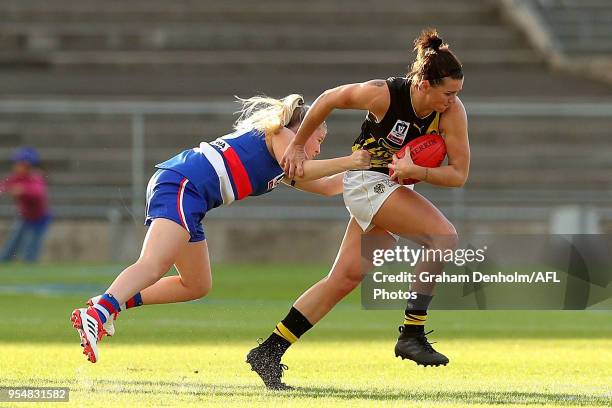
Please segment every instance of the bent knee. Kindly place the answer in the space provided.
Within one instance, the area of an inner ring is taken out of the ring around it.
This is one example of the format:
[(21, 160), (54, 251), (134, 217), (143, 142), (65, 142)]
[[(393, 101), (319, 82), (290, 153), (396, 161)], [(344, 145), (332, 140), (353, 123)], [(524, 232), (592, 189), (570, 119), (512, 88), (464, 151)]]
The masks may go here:
[(199, 285), (196, 290), (196, 298), (198, 299), (207, 296), (212, 288), (212, 283), (208, 283), (200, 285)]
[(453, 225), (449, 223), (443, 228), (434, 234), (428, 235), (426, 242), (427, 246), (432, 249), (438, 249), (443, 250), (450, 249), (452, 250), (457, 248), (459, 241), (458, 235)]
[(199, 299), (206, 296), (210, 291), (212, 287), (212, 282), (208, 280), (202, 280), (204, 281), (199, 281), (191, 283), (187, 283), (183, 282), (183, 284), (189, 291), (192, 299)]

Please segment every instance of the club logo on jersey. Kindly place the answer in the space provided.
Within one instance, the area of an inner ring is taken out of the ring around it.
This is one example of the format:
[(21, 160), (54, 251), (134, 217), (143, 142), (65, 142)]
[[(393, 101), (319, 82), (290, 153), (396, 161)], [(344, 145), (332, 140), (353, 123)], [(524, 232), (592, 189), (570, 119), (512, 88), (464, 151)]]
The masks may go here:
[(224, 151), (231, 147), (227, 142), (220, 138), (217, 139), (209, 143), (219, 148), (222, 151)]
[(410, 127), (410, 123), (401, 120), (397, 120), (391, 131), (386, 138), (393, 143), (398, 145), (402, 145), (408, 133)]
[(374, 192), (378, 194), (382, 194), (385, 190), (385, 185), (382, 183), (377, 183), (373, 188)]
[(269, 191), (277, 187), (280, 183), (283, 178), (284, 178), (285, 174), (283, 173), (277, 176), (273, 179), (269, 181), (268, 180), (267, 191)]
[(413, 123), (412, 126), (413, 126), (418, 130), (419, 134), (422, 134), (423, 131), (422, 130), (424, 126), (424, 125), (419, 127), (416, 123)]

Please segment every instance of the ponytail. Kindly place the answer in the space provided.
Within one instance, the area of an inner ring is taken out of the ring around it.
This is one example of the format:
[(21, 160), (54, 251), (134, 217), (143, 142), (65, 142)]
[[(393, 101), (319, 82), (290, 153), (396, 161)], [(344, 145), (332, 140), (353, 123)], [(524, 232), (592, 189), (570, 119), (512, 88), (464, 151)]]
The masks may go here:
[(417, 53), (417, 57), (412, 66), (408, 76), (415, 84), (423, 80), (428, 80), (432, 86), (436, 86), (440, 85), (445, 77), (450, 77), (453, 79), (463, 79), (462, 64), (438, 35), (437, 30), (433, 28), (429, 28), (422, 31), (414, 42), (414, 49)]
[(273, 134), (281, 128), (286, 127), (292, 128), (301, 123), (306, 113), (308, 107), (304, 105), (304, 101), (302, 96), (297, 94), (291, 94), (280, 100), (264, 96), (257, 96), (246, 99), (236, 97), (238, 101), (242, 106), (239, 111), (240, 115), (234, 126), (234, 129), (241, 130), (256, 129), (266, 134)]

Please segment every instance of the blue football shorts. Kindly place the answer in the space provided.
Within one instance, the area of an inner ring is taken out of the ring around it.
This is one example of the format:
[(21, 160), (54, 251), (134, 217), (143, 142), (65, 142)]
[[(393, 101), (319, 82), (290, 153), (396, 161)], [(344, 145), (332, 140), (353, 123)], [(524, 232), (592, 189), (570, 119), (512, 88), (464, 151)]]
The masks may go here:
[(155, 218), (163, 218), (172, 220), (187, 230), (191, 236), (189, 242), (197, 242), (205, 240), (204, 229), (201, 222), (207, 211), (206, 201), (187, 178), (175, 171), (163, 169), (158, 169), (156, 173), (152, 176), (147, 186), (146, 203), (146, 214), (145, 225), (149, 226)]

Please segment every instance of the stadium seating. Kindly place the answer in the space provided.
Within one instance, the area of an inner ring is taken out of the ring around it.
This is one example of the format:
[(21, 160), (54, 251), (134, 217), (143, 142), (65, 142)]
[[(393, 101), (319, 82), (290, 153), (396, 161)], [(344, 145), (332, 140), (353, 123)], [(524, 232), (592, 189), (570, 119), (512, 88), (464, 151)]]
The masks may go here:
[(533, 0), (536, 9), (540, 11), (541, 17), (546, 21), (563, 52), (573, 57), (594, 56), (606, 56), (612, 60), (609, 55), (612, 51), (612, 28), (610, 24), (612, 20), (612, 2), (605, 0)]
[[(426, 1), (381, 0), (353, 2), (316, 0), (296, 3), (278, 0), (195, 1), (186, 0), (82, 1), (2, 0), (0, 6), (3, 23), (0, 28), (0, 83), (4, 92), (1, 100), (133, 100), (230, 102), (233, 95), (304, 93), (310, 100), (323, 90), (341, 83), (403, 74), (412, 57), (411, 42), (422, 27), (435, 24), (465, 65), (466, 81), (462, 96), (470, 112), (470, 103), (541, 102), (604, 100), (612, 88), (601, 83), (548, 70), (542, 56), (529, 46), (522, 33), (503, 18), (498, 3), (486, 0)], [(606, 150), (611, 118), (502, 115), (469, 115), (473, 163), (465, 198), (472, 190), (479, 200), (494, 201), (500, 191), (520, 191), (528, 206), (533, 193), (549, 193), (546, 203), (571, 201), (612, 186), (612, 160)], [(0, 155), (5, 158), (14, 146), (26, 144), (40, 147), (52, 185), (54, 202), (61, 216), (80, 214), (104, 218), (109, 206), (129, 206), (131, 179), (131, 118), (127, 115), (14, 113), (0, 112)], [(187, 115), (157, 115), (145, 117), (147, 177), (153, 164), (185, 148), (226, 133), (234, 119), (227, 114)], [(324, 147), (324, 156), (348, 153), (351, 142), (357, 134), (362, 116), (347, 114), (330, 119), (330, 136)], [(326, 206), (327, 202), (303, 195), (290, 197), (285, 190), (274, 197), (276, 203)], [(598, 17), (603, 23), (593, 28), (593, 35), (606, 36), (607, 10)], [(455, 196), (435, 188), (431, 193), (450, 206)], [(570, 22), (584, 14), (582, 9), (571, 17), (556, 11), (551, 18)], [(267, 198), (251, 201), (253, 206), (271, 204)], [(559, 32), (574, 33), (575, 27), (569, 26)], [(589, 0), (591, 7), (608, 2)], [(0, 171), (8, 170), (8, 162), (1, 162)], [(561, 192), (584, 192), (578, 195), (557, 194)]]

